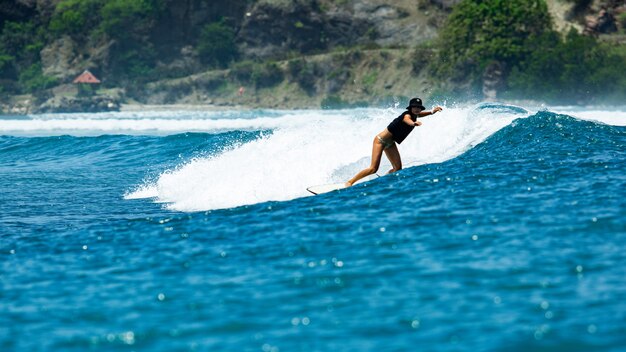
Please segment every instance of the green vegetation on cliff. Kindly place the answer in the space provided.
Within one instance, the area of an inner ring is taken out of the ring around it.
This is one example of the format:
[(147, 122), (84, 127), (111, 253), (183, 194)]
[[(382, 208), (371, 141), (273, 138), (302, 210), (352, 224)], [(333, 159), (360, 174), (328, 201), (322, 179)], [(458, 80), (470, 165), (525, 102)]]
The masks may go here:
[[(68, 71), (92, 68), (103, 78), (103, 87), (123, 87), (128, 97), (143, 101), (151, 100), (143, 87), (150, 81), (162, 89), (178, 89), (162, 93), (166, 102), (184, 101), (185, 96), (223, 97), (225, 101), (244, 98), (231, 94), (242, 86), (251, 94), (281, 94), (286, 91), (295, 96), (331, 105), (340, 102), (380, 101), (394, 95), (436, 95), (449, 99), (484, 98), (529, 99), (554, 103), (621, 103), (626, 100), (626, 50), (623, 44), (610, 46), (594, 37), (571, 30), (565, 34), (557, 32), (545, 0), (462, 0), (452, 7), (445, 24), (439, 24), (439, 40), (406, 41), (380, 45), (385, 27), (353, 15), (355, 2), (322, 0), (277, 1), (263, 0), (233, 0), (226, 2), (159, 0), (58, 0), (50, 4), (35, 15), (0, 20), (0, 90), (4, 94), (38, 93), (56, 85), (69, 82), (73, 74)], [(364, 2), (362, 8), (371, 6), (370, 13), (397, 14), (396, 21), (384, 19), (388, 23), (410, 20), (428, 22), (437, 15), (423, 15), (429, 11), (441, 11), (438, 1), (422, 0), (418, 9), (406, 10), (407, 2), (379, 7)], [(181, 83), (208, 72), (211, 80), (187, 86)], [(626, 12), (616, 16), (618, 27), (624, 30)], [(576, 8), (589, 6), (589, 0), (571, 1)], [(53, 67), (61, 52), (63, 65)], [(328, 59), (312, 58), (316, 55), (331, 55)], [(180, 79), (176, 84), (157, 83)], [(47, 48), (48, 61), (41, 59)]]
[(606, 44), (601, 43), (592, 37), (582, 35), (572, 29), (564, 38), (555, 33), (546, 34), (533, 43), (531, 52), (526, 58), (513, 68), (509, 78), (509, 90), (506, 94), (510, 96), (523, 96), (528, 98), (558, 103), (577, 103), (581, 104), (602, 103), (623, 103), (626, 99), (626, 58), (623, 54)]
[(460, 95), (459, 91), (469, 85), (474, 95), (480, 95), (485, 88), (485, 76), (489, 76), (490, 68), (496, 67), (490, 78), (499, 82), (498, 96), (516, 99), (530, 99), (555, 103), (588, 103), (595, 102), (620, 103), (626, 99), (626, 57), (593, 37), (581, 35), (574, 28), (564, 37), (554, 29), (546, 4), (543, 0), (463, 0), (454, 9), (440, 35), (439, 59), (433, 62), (434, 71), (444, 77), (449, 77), (452, 82), (451, 94)]
[(222, 21), (209, 24), (203, 27), (198, 45), (198, 53), (203, 61), (213, 67), (226, 67), (230, 62), (234, 61), (238, 54), (235, 43), (235, 32)]
[(122, 80), (151, 79), (156, 58), (156, 53), (150, 36), (154, 26), (163, 9), (162, 0), (62, 0), (57, 6), (50, 21), (49, 28), (57, 36), (68, 35), (75, 38), (80, 42), (84, 43), (90, 40), (96, 41), (102, 37), (113, 41), (110, 66), (111, 72), (117, 81)]
[(93, 20), (94, 14), (98, 14), (102, 6), (102, 2), (98, 0), (64, 0), (58, 4), (50, 20), (49, 28), (54, 35), (73, 35), (77, 36), (83, 34), (89, 33), (94, 27), (98, 25), (98, 22)]
[[(84, 48), (83, 53), (75, 53), (82, 56), (89, 55), (89, 48), (93, 48), (101, 43), (110, 43), (110, 51), (107, 56), (107, 62), (100, 62), (107, 74), (109, 84), (116, 85), (133, 83), (152, 80), (159, 78), (155, 71), (157, 56), (154, 34), (155, 26), (164, 16), (164, 11), (167, 0), (60, 0), (48, 16), (41, 15), (22, 22), (4, 21), (0, 31), (0, 79), (5, 80), (2, 86), (12, 93), (31, 92), (47, 88), (55, 83), (55, 79), (42, 75), (40, 53), (45, 45), (67, 36), (76, 43), (77, 47)], [(12, 86), (9, 82), (16, 82)]]
[(6, 22), (0, 33), (0, 80), (2, 83), (0, 86), (0, 92), (5, 91), (12, 91), (20, 88), (27, 92), (32, 92), (48, 88), (56, 84), (55, 78), (44, 76), (42, 73), (39, 53), (44, 46), (45, 34), (44, 28), (37, 26), (33, 21), (20, 23), (16, 22)]
[(471, 0), (463, 0), (455, 7), (440, 35), (440, 58), (437, 69), (440, 74), (460, 79), (468, 78), (474, 80), (480, 77), (487, 66), (494, 61), (500, 62), (508, 66), (512, 66), (530, 54), (530, 48), (529, 44), (545, 33), (551, 31), (551, 21), (546, 4), (543, 0), (487, 0), (483, 1)]

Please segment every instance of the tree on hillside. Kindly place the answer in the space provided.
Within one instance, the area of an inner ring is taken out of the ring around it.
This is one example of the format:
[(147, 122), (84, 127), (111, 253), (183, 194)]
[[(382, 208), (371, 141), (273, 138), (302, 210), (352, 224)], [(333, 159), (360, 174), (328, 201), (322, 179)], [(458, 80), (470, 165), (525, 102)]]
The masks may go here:
[(221, 67), (225, 67), (233, 60), (237, 57), (237, 48), (235, 44), (235, 33), (233, 29), (226, 25), (224, 21), (222, 20), (218, 22), (211, 23), (203, 27), (197, 47), (199, 55), (202, 61), (212, 66)]
[(612, 103), (617, 102), (621, 104), (626, 97), (626, 63), (623, 56), (619, 56), (619, 51), (605, 44), (600, 43), (593, 37), (583, 35), (572, 29), (563, 39), (559, 35), (545, 36), (533, 44), (531, 54), (523, 61), (514, 67), (508, 79), (509, 90), (506, 94), (512, 97), (519, 96), (564, 104), (571, 103), (587, 104), (599, 101)]
[[(554, 103), (588, 103), (592, 101), (619, 102), (626, 98), (626, 62), (623, 50), (602, 43), (592, 37), (585, 36), (572, 29), (565, 37), (554, 31), (545, 0), (462, 0), (454, 9), (441, 33), (439, 57), (433, 64), (436, 73), (453, 81), (451, 95), (455, 95), (455, 90), (464, 94), (477, 95), (495, 92), (499, 97), (533, 99)], [(468, 92), (468, 84), (472, 89)]]
[(67, 35), (80, 42), (97, 42), (101, 37), (112, 41), (110, 61), (106, 65), (114, 78), (110, 81), (125, 80), (133, 82), (147, 78), (151, 73), (155, 65), (156, 57), (154, 46), (150, 39), (154, 25), (163, 9), (163, 0), (60, 0), (56, 6), (51, 18), (49, 26), (50, 32), (56, 37)]
[(44, 40), (45, 32), (42, 27), (38, 27), (34, 21), (27, 22), (5, 22), (0, 34), (0, 79), (19, 80), (19, 90), (23, 92), (33, 92), (38, 90), (45, 89), (56, 84), (55, 78), (45, 76), (42, 71), (39, 54), (44, 45)]
[(436, 69), (438, 73), (451, 78), (456, 81), (463, 81), (477, 83), (486, 67), (495, 61), (505, 68), (505, 73), (515, 64), (530, 54), (529, 44), (545, 33), (552, 31), (552, 23), (545, 0), (462, 0), (453, 10), (440, 36), (440, 55)]
[(162, 10), (160, 0), (108, 0), (100, 11), (102, 20), (100, 27), (106, 34), (116, 42), (113, 48), (112, 63), (113, 71), (120, 77), (130, 78), (134, 81), (149, 79), (156, 60), (156, 55), (153, 44), (150, 40), (150, 33), (155, 23), (157, 16)]
[(50, 31), (56, 35), (69, 35), (75, 38), (88, 36), (89, 32), (99, 23), (99, 12), (104, 3), (100, 0), (63, 0), (57, 4), (50, 20), (49, 27)]

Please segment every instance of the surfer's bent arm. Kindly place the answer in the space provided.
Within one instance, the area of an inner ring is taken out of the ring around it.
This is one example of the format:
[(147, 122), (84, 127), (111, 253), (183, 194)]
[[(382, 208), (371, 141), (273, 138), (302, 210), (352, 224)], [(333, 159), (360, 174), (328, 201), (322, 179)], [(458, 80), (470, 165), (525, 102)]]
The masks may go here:
[(409, 114), (405, 114), (403, 118), (403, 122), (410, 126), (420, 126), (422, 123), (418, 121), (416, 121), (414, 122)]
[(436, 106), (430, 111), (423, 111), (418, 114), (418, 117), (423, 117), (435, 114), (437, 112), (442, 111), (442, 109), (440, 106)]

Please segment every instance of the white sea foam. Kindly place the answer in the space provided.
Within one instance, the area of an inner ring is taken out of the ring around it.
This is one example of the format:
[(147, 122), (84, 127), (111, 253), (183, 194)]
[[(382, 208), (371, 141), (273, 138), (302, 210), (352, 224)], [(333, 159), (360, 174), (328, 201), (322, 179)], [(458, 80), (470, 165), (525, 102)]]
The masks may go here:
[(550, 111), (552, 111), (567, 115), (584, 120), (599, 122), (615, 126), (626, 126), (626, 112), (624, 109), (620, 110), (616, 109), (609, 109), (599, 110), (596, 108), (586, 108), (582, 107), (578, 108), (564, 107), (566, 108), (555, 108)]
[[(395, 109), (361, 109), (340, 111), (312, 111), (287, 114), (279, 119), (288, 123), (281, 123), (271, 134), (209, 158), (196, 159), (172, 171), (164, 172), (157, 181), (143, 185), (137, 191), (127, 194), (127, 198), (151, 197), (160, 202), (165, 202), (170, 209), (181, 211), (192, 211), (227, 208), (273, 200), (282, 201), (308, 195), (305, 189), (311, 185), (345, 181), (361, 169), (369, 165), (374, 136), (385, 128), (389, 121), (397, 116), (400, 111)], [(415, 130), (399, 147), (405, 167), (448, 160), (481, 142), (493, 133), (511, 123), (513, 119), (527, 115), (518, 113), (472, 108), (448, 109), (436, 115), (422, 118), (423, 125)], [(379, 173), (384, 174), (390, 165), (384, 157)]]
[[(402, 111), (398, 109), (355, 109), (338, 111), (316, 110), (288, 111), (182, 111), (87, 114), (60, 114), (38, 115), (20, 119), (0, 118), (0, 135), (100, 135), (104, 134), (163, 135), (190, 132), (218, 133), (235, 130), (273, 130), (261, 138), (223, 151), (210, 157), (194, 159), (172, 170), (164, 170), (156, 180), (148, 181), (127, 193), (126, 199), (151, 198), (173, 210), (192, 211), (227, 208), (273, 200), (281, 201), (309, 195), (305, 191), (307, 186), (345, 181), (369, 164), (374, 136)], [(417, 128), (399, 147), (405, 168), (422, 164), (443, 162), (459, 155), (509, 124), (513, 119), (530, 115), (517, 108), (500, 108), (496, 105), (481, 105), (462, 108), (446, 108), (443, 112), (422, 119), (423, 125)], [(567, 108), (550, 110), (583, 119), (598, 121), (613, 125), (626, 126), (626, 112)], [(390, 166), (385, 157), (378, 174), (384, 174)]]
[[(299, 123), (293, 116), (304, 116), (311, 117), (311, 111), (319, 119), (328, 118), (338, 114), (345, 118), (346, 112), (320, 111), (240, 110), (223, 110), (221, 111), (146, 111), (91, 113), (45, 114), (20, 117), (0, 116), (0, 135), (25, 136), (54, 136), (63, 135), (86, 136), (109, 134), (144, 135), (168, 135), (187, 132), (201, 132), (216, 133), (235, 130), (252, 131), (262, 129), (276, 129)], [(626, 108), (601, 109), (593, 107), (555, 107), (547, 110), (586, 120), (595, 121), (617, 126), (626, 126)], [(497, 114), (503, 112), (495, 108), (487, 110)], [(374, 109), (360, 109), (356, 111), (377, 111)], [(385, 117), (387, 118), (395, 114), (397, 110)]]
[(26, 119), (1, 119), (0, 134), (22, 136), (48, 136), (65, 135), (84, 136), (110, 134), (141, 135), (167, 135), (188, 132), (204, 132), (215, 133), (236, 130), (252, 131), (262, 129), (272, 129), (287, 125), (292, 121), (285, 116), (277, 113), (242, 112), (235, 113), (231, 111), (222, 113), (210, 112), (162, 112), (85, 114), (58, 114), (36, 115)]

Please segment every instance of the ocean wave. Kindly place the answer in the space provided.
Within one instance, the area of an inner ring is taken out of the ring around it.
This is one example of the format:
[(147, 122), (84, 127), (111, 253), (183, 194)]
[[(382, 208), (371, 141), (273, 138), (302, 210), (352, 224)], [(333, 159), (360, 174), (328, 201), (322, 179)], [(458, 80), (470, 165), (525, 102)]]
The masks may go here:
[[(136, 191), (130, 192), (125, 197), (132, 199), (146, 196), (167, 204), (170, 209), (181, 211), (192, 211), (227, 208), (273, 200), (282, 201), (307, 195), (305, 188), (310, 185), (345, 181), (359, 170), (368, 165), (373, 137), (399, 112), (394, 110), (378, 110), (370, 109), (353, 116), (349, 110), (336, 112), (342, 114), (333, 118), (319, 118), (315, 116), (306, 123), (291, 123), (275, 130), (271, 134), (209, 158), (199, 158), (162, 173), (157, 181), (140, 185)], [(489, 107), (471, 107), (463, 109), (448, 109), (444, 112), (423, 119), (424, 125), (418, 129), (399, 147), (406, 167), (449, 160), (478, 144), (498, 130), (508, 125), (515, 119), (526, 115), (526, 110), (512, 109), (500, 105)], [(381, 173), (390, 166), (385, 160), (381, 166)]]
[[(175, 211), (192, 211), (227, 208), (269, 201), (282, 201), (307, 196), (306, 187), (317, 184), (343, 182), (369, 164), (373, 137), (401, 112), (396, 109), (352, 109), (348, 110), (186, 112), (147, 112), (92, 114), (54, 114), (23, 119), (4, 119), (0, 125), (0, 148), (3, 152), (0, 161), (15, 167), (27, 167), (29, 160), (44, 160), (61, 155), (67, 164), (76, 162), (109, 164), (142, 170), (146, 173), (143, 181), (128, 189), (124, 195), (126, 199), (150, 198)], [(514, 154), (547, 147), (559, 138), (593, 138), (618, 126), (626, 125), (626, 114), (612, 111), (600, 112), (592, 116), (581, 117), (578, 109), (558, 114), (545, 110), (534, 112), (518, 106), (494, 103), (485, 103), (461, 108), (446, 108), (443, 112), (424, 118), (421, 125), (399, 147), (405, 169), (421, 165), (442, 163), (465, 154), (480, 153), (478, 160), (514, 158)], [(384, 157), (379, 172), (383, 175), (390, 166)], [(567, 145), (567, 139), (558, 142)]]

